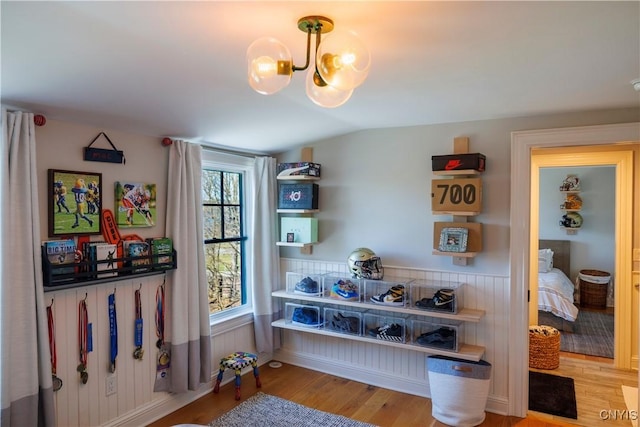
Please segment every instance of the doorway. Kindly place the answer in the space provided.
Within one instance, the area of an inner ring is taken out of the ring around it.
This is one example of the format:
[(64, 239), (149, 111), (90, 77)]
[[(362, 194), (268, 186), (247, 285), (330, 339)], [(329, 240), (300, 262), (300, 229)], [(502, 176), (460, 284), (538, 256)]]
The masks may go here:
[[(533, 151), (539, 149), (554, 149), (554, 156), (548, 156), (549, 165), (553, 165), (556, 157), (558, 162), (554, 166), (561, 166), (560, 156), (569, 156), (585, 165), (612, 164), (616, 166), (616, 264), (614, 272), (621, 290), (616, 296), (617, 316), (615, 328), (617, 336), (625, 339), (616, 339), (615, 349), (616, 367), (630, 368), (632, 363), (632, 340), (637, 345), (637, 337), (632, 337), (632, 329), (637, 332), (637, 326), (633, 327), (630, 322), (625, 325), (621, 324), (620, 319), (631, 319), (632, 294), (631, 277), (632, 239), (640, 240), (637, 236), (638, 224), (633, 224), (633, 196), (638, 197), (638, 190), (633, 187), (633, 166), (640, 156), (637, 142), (640, 138), (640, 123), (518, 132), (512, 133), (511, 192), (511, 236), (510, 240), (511, 278), (510, 300), (512, 313), (511, 319), (509, 365), (509, 414), (521, 417), (526, 416), (528, 408), (528, 316), (519, 316), (514, 313), (528, 313), (528, 284), (532, 279), (529, 265), (537, 265), (537, 251), (532, 250), (533, 245), (537, 249), (538, 227), (532, 223), (530, 213), (537, 210), (538, 185), (531, 161)], [(586, 153), (587, 147), (592, 154)]]

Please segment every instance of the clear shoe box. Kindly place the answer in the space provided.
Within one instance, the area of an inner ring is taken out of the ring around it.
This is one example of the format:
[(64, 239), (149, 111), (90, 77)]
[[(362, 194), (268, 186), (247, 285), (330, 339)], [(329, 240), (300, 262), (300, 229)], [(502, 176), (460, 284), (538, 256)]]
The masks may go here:
[[(399, 278), (388, 278), (384, 280), (363, 279), (364, 289), (363, 302), (383, 306), (390, 306), (403, 307), (408, 306), (409, 301), (410, 287), (409, 285), (413, 279)], [(394, 298), (392, 294), (402, 294), (401, 298)]]
[(324, 310), (324, 314), (325, 330), (330, 330), (335, 332), (360, 336), (362, 334), (363, 314), (359, 312), (326, 307)]
[(454, 282), (419, 280), (413, 280), (410, 285), (410, 294), (411, 298), (410, 303), (410, 307), (429, 311), (456, 314), (464, 307), (463, 303), (464, 293), (464, 284)]
[(360, 302), (362, 299), (361, 293), (363, 288), (362, 279), (351, 278), (348, 274), (341, 275), (338, 273), (328, 273), (322, 276), (323, 282), (324, 295), (339, 301), (343, 301)]
[(416, 319), (411, 319), (411, 343), (421, 346), (447, 351), (459, 352), (461, 346), (464, 324), (462, 321), (425, 318), (420, 320)]
[(323, 296), (323, 283), (321, 274), (310, 274), (303, 272), (286, 272), (286, 292), (293, 294), (311, 296)]
[(288, 324), (312, 328), (321, 328), (324, 322), (321, 313), (320, 306), (299, 304), (288, 302), (285, 305), (285, 323)]
[(403, 343), (407, 342), (408, 332), (407, 334), (408, 320), (408, 316), (381, 312), (364, 312), (364, 325), (363, 336), (379, 340)]

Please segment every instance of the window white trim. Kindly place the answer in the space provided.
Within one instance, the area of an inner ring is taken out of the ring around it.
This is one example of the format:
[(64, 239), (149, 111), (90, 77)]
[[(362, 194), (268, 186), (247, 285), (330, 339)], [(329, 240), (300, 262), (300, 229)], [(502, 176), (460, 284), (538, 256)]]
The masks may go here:
[(219, 327), (221, 326), (224, 331), (235, 328), (234, 323), (229, 321), (235, 319), (242, 319), (249, 314), (253, 315), (253, 301), (251, 277), (249, 273), (249, 267), (251, 265), (251, 250), (253, 230), (251, 228), (253, 211), (253, 181), (252, 176), (253, 170), (254, 158), (217, 151), (208, 149), (202, 151), (202, 165), (203, 169), (212, 169), (238, 173), (242, 174), (244, 220), (244, 224), (245, 233), (248, 237), (244, 244), (244, 266), (243, 277), (245, 282), (246, 302), (244, 305), (223, 311), (218, 313), (210, 314), (210, 324)]

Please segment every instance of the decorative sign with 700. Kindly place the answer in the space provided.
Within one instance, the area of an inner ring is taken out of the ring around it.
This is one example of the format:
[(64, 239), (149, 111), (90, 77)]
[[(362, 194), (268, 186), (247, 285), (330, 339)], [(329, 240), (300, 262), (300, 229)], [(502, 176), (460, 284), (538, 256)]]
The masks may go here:
[(481, 178), (454, 178), (452, 179), (433, 179), (431, 188), (432, 198), (432, 211), (437, 212), (454, 212), (480, 213), (482, 209), (482, 185)]

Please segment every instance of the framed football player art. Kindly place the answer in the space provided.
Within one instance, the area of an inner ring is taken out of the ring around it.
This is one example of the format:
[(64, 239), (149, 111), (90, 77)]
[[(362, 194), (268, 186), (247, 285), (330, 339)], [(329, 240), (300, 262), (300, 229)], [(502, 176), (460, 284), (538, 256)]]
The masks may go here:
[(50, 237), (61, 236), (91, 234), (101, 234), (101, 213), (102, 173), (48, 169), (48, 178), (47, 194), (48, 202), (48, 233)]

